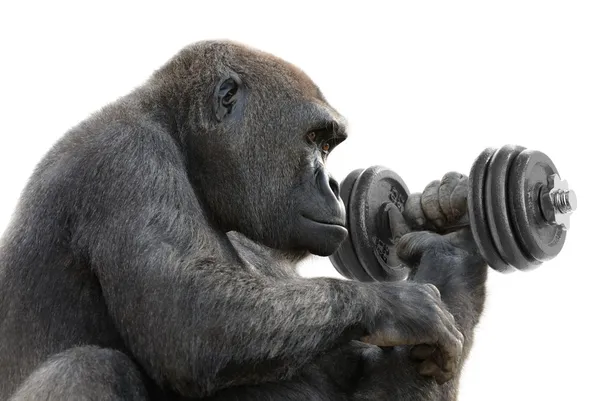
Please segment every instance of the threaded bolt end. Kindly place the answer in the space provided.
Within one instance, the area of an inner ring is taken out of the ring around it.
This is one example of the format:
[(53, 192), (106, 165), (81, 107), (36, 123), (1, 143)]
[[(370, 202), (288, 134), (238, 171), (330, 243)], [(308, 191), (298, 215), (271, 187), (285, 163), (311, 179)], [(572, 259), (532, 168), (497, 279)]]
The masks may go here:
[(561, 214), (565, 214), (573, 212), (577, 207), (577, 201), (576, 196), (574, 191), (570, 190), (555, 190), (551, 195), (551, 201), (556, 213)]

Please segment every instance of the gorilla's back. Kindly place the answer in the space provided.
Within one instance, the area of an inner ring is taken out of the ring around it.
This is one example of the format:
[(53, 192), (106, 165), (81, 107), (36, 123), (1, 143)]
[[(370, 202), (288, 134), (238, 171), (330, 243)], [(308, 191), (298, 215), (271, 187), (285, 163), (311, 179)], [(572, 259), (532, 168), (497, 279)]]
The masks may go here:
[(10, 225), (3, 235), (0, 245), (0, 399), (5, 401), (15, 389), (15, 383), (19, 383), (49, 356), (79, 344), (95, 344), (120, 348), (120, 340), (109, 318), (98, 281), (84, 258), (75, 254), (69, 229), (74, 201), (68, 194), (74, 191), (67, 189), (76, 170), (69, 168), (61, 154), (67, 137), (58, 143), (41, 162), (24, 190)]

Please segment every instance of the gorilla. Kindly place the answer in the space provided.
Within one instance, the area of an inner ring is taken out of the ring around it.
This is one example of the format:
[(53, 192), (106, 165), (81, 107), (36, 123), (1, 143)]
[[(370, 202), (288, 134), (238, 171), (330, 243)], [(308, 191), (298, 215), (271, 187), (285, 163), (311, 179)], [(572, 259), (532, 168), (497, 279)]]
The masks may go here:
[[(154, 72), (146, 82), (68, 131), (35, 167), (0, 246), (0, 400), (455, 400), (461, 369), (468, 355), (484, 301), (487, 268), (467, 231), (446, 235), (410, 228), (423, 223), (423, 210), (410, 207), (390, 214), (398, 252), (413, 269), (407, 281), (364, 283), (341, 279), (300, 277), (294, 266), (308, 255), (330, 256), (347, 236), (345, 212), (337, 184), (324, 167), (329, 154), (347, 138), (345, 119), (327, 102), (318, 87), (300, 69), (272, 55), (232, 41), (216, 40), (190, 44)], [(462, 176), (450, 175), (434, 184), (433, 206), (447, 204), (444, 194), (461, 184)]]

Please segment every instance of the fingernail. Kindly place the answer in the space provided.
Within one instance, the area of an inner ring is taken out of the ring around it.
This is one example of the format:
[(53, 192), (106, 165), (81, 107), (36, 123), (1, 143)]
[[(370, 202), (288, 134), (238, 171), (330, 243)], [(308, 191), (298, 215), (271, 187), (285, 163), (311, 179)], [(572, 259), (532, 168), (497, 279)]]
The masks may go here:
[(429, 376), (434, 374), (437, 370), (437, 369), (436, 365), (429, 361), (424, 361), (421, 365), (419, 369), (419, 373), (422, 375), (426, 375)]

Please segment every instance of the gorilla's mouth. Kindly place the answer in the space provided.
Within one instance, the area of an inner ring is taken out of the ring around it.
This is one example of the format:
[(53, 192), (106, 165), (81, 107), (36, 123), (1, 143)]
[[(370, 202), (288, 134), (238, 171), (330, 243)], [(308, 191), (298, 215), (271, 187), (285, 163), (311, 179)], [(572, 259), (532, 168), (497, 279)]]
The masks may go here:
[(345, 221), (339, 219), (325, 220), (314, 218), (308, 216), (303, 214), (301, 217), (306, 220), (307, 220), (312, 223), (320, 225), (329, 226), (336, 226), (345, 228)]
[(345, 219), (342, 219), (342, 216), (327, 216), (310, 217), (302, 213), (298, 232), (301, 233), (301, 237), (297, 238), (301, 246), (306, 249), (311, 253), (318, 256), (330, 256), (335, 252), (348, 235), (348, 231), (345, 225)]

